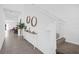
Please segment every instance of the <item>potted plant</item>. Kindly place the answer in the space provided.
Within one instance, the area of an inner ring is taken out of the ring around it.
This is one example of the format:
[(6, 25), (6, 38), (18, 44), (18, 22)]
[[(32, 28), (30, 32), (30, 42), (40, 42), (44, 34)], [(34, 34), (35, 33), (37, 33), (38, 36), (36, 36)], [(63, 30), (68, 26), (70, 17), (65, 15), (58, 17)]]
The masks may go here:
[(20, 23), (17, 25), (18, 29), (19, 33), (20, 31), (20, 36), (23, 36), (22, 32), (23, 34), (23, 31), (24, 27), (25, 29), (25, 24), (21, 22), (21, 18), (20, 20)]

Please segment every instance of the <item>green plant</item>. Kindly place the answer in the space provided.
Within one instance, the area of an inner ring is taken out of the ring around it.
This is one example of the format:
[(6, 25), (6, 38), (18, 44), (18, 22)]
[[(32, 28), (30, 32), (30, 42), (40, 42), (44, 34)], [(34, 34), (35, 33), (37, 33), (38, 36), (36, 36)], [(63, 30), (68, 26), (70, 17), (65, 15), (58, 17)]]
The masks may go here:
[(22, 34), (22, 30), (25, 28), (25, 24), (21, 22), (21, 18), (20, 20), (20, 22), (17, 26), (19, 30), (20, 28), (20, 36)]
[(18, 29), (22, 29), (26, 26), (25, 25), (24, 23), (18, 23), (20, 24), (16, 26), (18, 26)]
[(25, 24), (21, 22), (21, 18), (20, 21), (19, 25), (17, 25), (18, 29), (23, 29), (25, 26)]

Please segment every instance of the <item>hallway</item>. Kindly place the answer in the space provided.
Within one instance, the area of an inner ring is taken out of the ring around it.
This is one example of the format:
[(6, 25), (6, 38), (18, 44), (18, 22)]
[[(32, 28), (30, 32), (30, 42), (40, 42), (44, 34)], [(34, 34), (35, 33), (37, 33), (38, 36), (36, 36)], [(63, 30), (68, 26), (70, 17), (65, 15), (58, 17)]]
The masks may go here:
[[(0, 21), (1, 19), (0, 26), (0, 52), (1, 50), (0, 55), (1, 53), (4, 54), (41, 54), (41, 52), (44, 54), (56, 54), (56, 21), (58, 18), (52, 15), (51, 12), (48, 12), (53, 9), (47, 7), (51, 7), (54, 5), (38, 5), (28, 4), (30, 5), (24, 4), (3, 4), (1, 5), (0, 6)], [(10, 31), (9, 35), (6, 35), (7, 36), (9, 36), (5, 39), (5, 36), (5, 30), (7, 30), (7, 31), (11, 29), (12, 29), (16, 32), (14, 33), (18, 32), (18, 35), (14, 34), (11, 32)], [(23, 30), (23, 34), (22, 32), (24, 39), (20, 38), (22, 37), (17, 37), (20, 35), (20, 31), (18, 30), (22, 29)], [(37, 48), (32, 47), (34, 46)], [(5, 40), (4, 42), (4, 38)], [(48, 10), (49, 9), (51, 10)]]
[(23, 37), (18, 37), (18, 35), (13, 33), (12, 31), (7, 34), (9, 34), (7, 38), (6, 38), (1, 51), (0, 53), (3, 54), (42, 54), (42, 51), (41, 53), (38, 49), (34, 49), (32, 45), (28, 42), (25, 40), (21, 38)]

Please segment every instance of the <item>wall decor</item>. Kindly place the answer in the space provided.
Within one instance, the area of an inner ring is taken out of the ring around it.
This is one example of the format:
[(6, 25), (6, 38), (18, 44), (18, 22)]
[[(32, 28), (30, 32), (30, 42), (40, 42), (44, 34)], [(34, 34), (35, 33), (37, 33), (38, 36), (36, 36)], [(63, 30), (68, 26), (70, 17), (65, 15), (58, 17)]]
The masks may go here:
[(29, 16), (27, 16), (26, 21), (27, 24), (29, 24), (31, 20), (31, 17)]
[(24, 27), (26, 28), (24, 28), (26, 32), (36, 35), (37, 33), (33, 30), (31, 30), (31, 26), (32, 27), (34, 28), (37, 24), (37, 17), (34, 16), (30, 17), (32, 16), (27, 16), (26, 19), (26, 23), (31, 25), (30, 28), (27, 24), (27, 26)]
[(30, 29), (25, 29), (26, 32), (36, 35), (37, 33), (34, 31), (28, 30)]
[[(37, 24), (37, 17), (33, 16), (31, 20), (31, 26), (35, 27)], [(35, 22), (34, 23), (34, 21), (35, 21)]]

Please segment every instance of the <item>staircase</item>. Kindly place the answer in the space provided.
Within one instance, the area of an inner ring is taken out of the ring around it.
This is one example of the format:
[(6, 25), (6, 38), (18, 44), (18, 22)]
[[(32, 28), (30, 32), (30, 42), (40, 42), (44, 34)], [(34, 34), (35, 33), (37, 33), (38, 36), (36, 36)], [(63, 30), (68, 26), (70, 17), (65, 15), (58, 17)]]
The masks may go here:
[(69, 42), (66, 42), (64, 37), (63, 37), (57, 40), (57, 46), (56, 53), (59, 54), (79, 54), (79, 45), (74, 44)]

